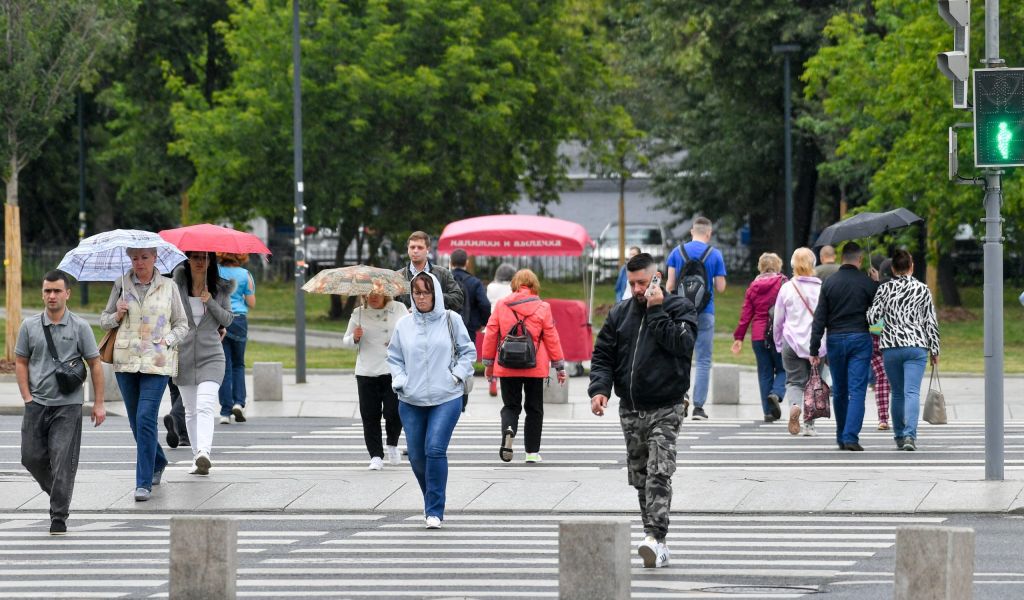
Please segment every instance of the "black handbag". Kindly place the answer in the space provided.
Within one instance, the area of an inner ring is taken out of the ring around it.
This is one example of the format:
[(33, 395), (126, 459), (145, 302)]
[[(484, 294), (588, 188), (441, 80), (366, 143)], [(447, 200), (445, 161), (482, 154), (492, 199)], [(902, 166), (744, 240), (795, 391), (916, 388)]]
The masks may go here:
[(50, 354), (55, 364), (55, 377), (57, 381), (59, 391), (63, 394), (67, 395), (75, 392), (82, 386), (86, 378), (86, 372), (85, 361), (80, 355), (67, 361), (60, 361), (55, 348), (50, 330), (46, 325), (44, 317), (41, 313), (40, 317)]

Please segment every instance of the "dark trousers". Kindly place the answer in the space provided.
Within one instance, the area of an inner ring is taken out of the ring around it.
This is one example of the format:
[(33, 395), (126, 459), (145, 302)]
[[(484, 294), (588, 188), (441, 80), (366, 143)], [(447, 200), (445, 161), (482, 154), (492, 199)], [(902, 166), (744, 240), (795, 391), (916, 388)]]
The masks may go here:
[(362, 422), (365, 445), (371, 458), (384, 456), (381, 440), (381, 421), (382, 415), (385, 422), (386, 442), (388, 446), (397, 446), (402, 429), (402, 423), (398, 410), (398, 400), (391, 386), (392, 382), (391, 375), (374, 376), (356, 376), (360, 415)]
[(503, 404), (501, 411), (501, 429), (502, 433), (510, 426), (515, 434), (518, 430), (518, 420), (524, 406), (523, 398), (525, 393), (525, 408), (526, 412), (524, 449), (526, 453), (539, 453), (543, 424), (543, 386), (544, 378), (532, 377), (500, 377), (500, 386)]
[(21, 462), (50, 498), (50, 518), (67, 520), (78, 464), (82, 430), (82, 405), (44, 406), (35, 402), (26, 403), (21, 432)]
[(188, 438), (183, 401), (177, 386), (168, 381), (168, 387), (171, 399), (171, 408), (170, 413), (175, 427), (175, 431), (179, 436), (181, 440), (181, 445), (189, 445), (185, 442)]
[(226, 361), (224, 378), (218, 392), (221, 407), (220, 416), (228, 416), (232, 414), (233, 405), (246, 406), (245, 371), (245, 352), (247, 341), (247, 332), (248, 328), (246, 316), (236, 314), (232, 322), (227, 329), (225, 337), (222, 342)]

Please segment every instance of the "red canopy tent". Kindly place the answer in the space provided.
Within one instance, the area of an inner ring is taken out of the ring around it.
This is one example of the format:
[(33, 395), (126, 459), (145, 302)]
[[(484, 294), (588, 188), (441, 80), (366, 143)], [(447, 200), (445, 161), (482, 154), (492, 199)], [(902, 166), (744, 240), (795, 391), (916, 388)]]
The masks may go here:
[(472, 255), (489, 256), (579, 256), (595, 245), (584, 228), (577, 223), (549, 217), (530, 215), (490, 215), (453, 222), (446, 226), (438, 242), (438, 253), (449, 254), (456, 248), (462, 248)]
[[(534, 215), (490, 215), (453, 222), (446, 226), (438, 242), (438, 254), (449, 254), (459, 247), (472, 255), (483, 256), (581, 256), (595, 244), (581, 225), (570, 221)], [(566, 360), (573, 362), (589, 360), (592, 354), (592, 329), (587, 305), (583, 301), (547, 299), (551, 307)]]

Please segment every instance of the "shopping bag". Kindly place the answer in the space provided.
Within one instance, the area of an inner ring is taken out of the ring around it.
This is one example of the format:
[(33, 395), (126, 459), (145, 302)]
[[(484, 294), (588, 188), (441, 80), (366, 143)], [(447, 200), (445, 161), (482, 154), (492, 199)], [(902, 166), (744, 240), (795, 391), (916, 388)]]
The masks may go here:
[(805, 421), (821, 418), (830, 418), (830, 387), (825, 383), (821, 377), (817, 366), (812, 365), (810, 377), (807, 383), (804, 391), (803, 406), (803, 417)]
[(941, 384), (936, 367), (933, 363), (932, 367), (930, 380), (924, 407), (923, 418), (926, 422), (934, 425), (943, 424), (947, 424), (947, 416), (944, 395), (941, 389)]

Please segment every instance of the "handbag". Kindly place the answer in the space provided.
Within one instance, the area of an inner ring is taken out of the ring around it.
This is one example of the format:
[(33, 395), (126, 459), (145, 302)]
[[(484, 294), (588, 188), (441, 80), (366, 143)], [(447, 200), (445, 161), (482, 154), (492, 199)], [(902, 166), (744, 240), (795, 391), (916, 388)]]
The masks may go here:
[[(923, 419), (927, 422), (934, 425), (947, 424), (947, 416), (944, 398), (944, 394), (941, 389), (941, 384), (936, 366), (933, 364), (923, 412)], [(937, 384), (933, 389), (933, 382)]]
[(830, 396), (831, 392), (830, 388), (821, 377), (817, 366), (812, 365), (809, 379), (804, 390), (803, 405), (804, 421), (822, 418), (830, 418)]
[[(450, 372), (457, 362), (458, 358), (457, 353), (457, 348), (452, 321), (452, 311), (446, 311), (448, 314), (448, 328), (450, 336), (452, 348), (452, 358), (449, 368)], [(463, 390), (463, 395), (468, 396), (472, 390), (474, 385), (474, 378), (472, 375), (462, 380)]]
[(498, 348), (497, 362), (500, 366), (510, 369), (531, 369), (536, 367), (536, 347), (531, 335), (524, 323), (525, 317), (521, 317), (511, 306), (527, 302), (538, 301), (540, 298), (533, 297), (506, 304), (517, 318), (517, 322), (507, 334), (502, 338)]
[(98, 346), (101, 362), (109, 364), (113, 363), (114, 348), (119, 325), (105, 332)]
[(59, 391), (65, 395), (72, 394), (80, 388), (86, 379), (86, 371), (85, 362), (80, 355), (66, 361), (60, 361), (55, 348), (50, 330), (46, 325), (44, 317), (41, 313), (40, 318), (50, 354), (55, 366), (55, 377), (57, 381)]

